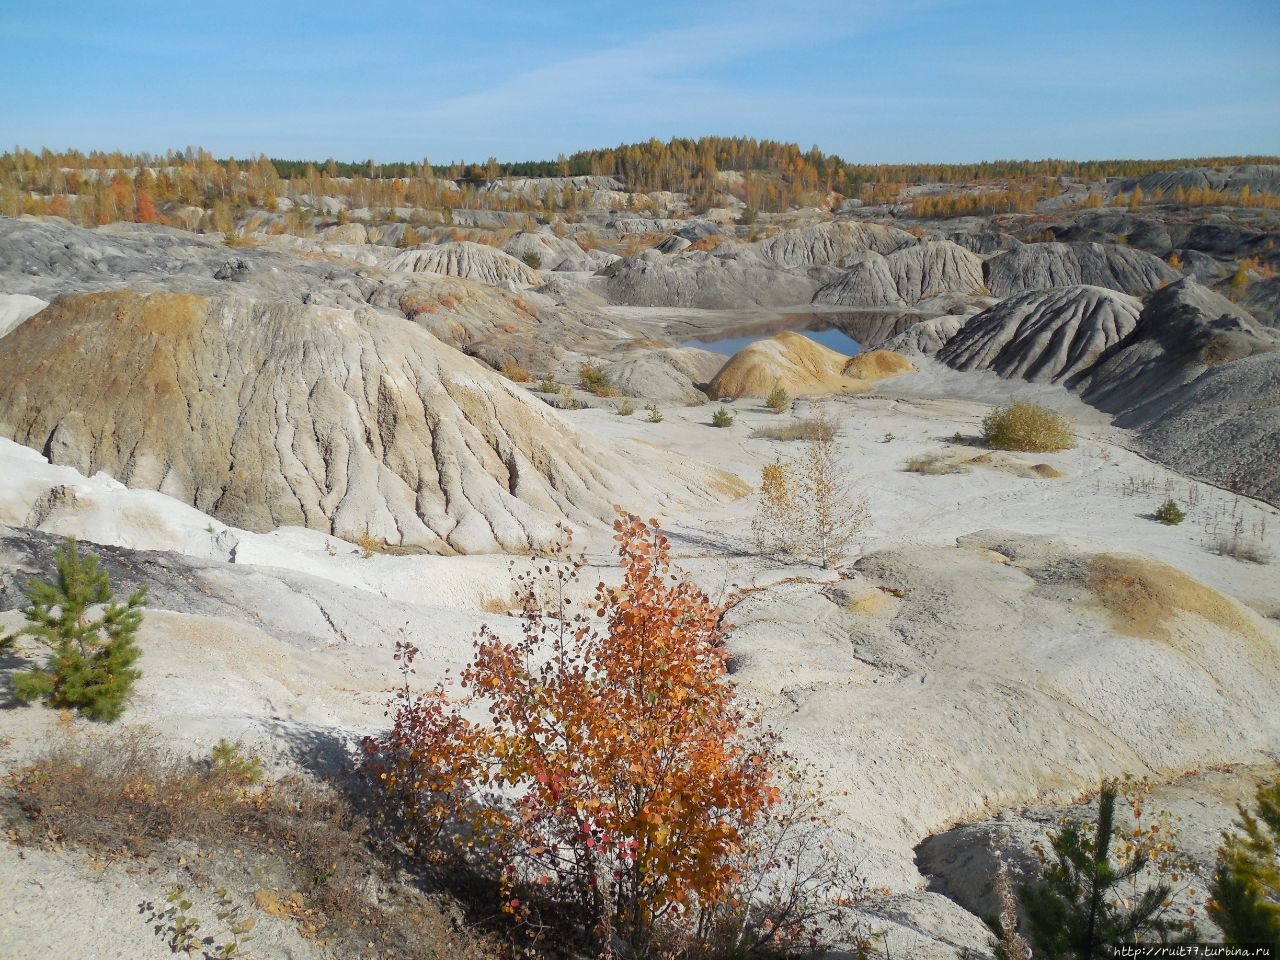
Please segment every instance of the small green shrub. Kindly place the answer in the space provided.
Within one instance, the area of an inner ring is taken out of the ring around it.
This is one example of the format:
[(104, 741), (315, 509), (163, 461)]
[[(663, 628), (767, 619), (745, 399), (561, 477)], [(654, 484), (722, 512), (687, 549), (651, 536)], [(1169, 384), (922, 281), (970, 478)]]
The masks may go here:
[(1075, 445), (1073, 423), (1068, 417), (1035, 404), (1023, 401), (1014, 401), (993, 410), (982, 423), (983, 438), (988, 446), (997, 449), (1034, 452), (1051, 452), (1070, 448)]
[(560, 392), (560, 385), (554, 380), (549, 378), (545, 378), (539, 382), (538, 388), (539, 392), (556, 394)]
[(257, 785), (263, 778), (264, 772), (260, 757), (243, 755), (239, 744), (221, 738), (211, 751), (210, 761), (215, 771), (230, 780), (243, 785)]
[(776, 412), (780, 412), (787, 408), (790, 401), (790, 396), (784, 387), (776, 381), (772, 389), (766, 399), (765, 404), (767, 408)]
[[(54, 652), (48, 666), (15, 673), (12, 678), (13, 695), (24, 703), (43, 698), (51, 707), (75, 709), (94, 721), (110, 722), (119, 718), (141, 672), (133, 666), (141, 653), (135, 641), (146, 599), (146, 588), (139, 589), (123, 605), (114, 601), (106, 571), (100, 569), (96, 555), (80, 553), (75, 539), (70, 537), (55, 557), (56, 582), (33, 580), (26, 587), (27, 606), (22, 611), (28, 622), (18, 633), (34, 636)], [(90, 607), (102, 606), (98, 617), (90, 617)]]
[(663, 415), (655, 403), (650, 403), (647, 408), (649, 414), (647, 418), (648, 422), (653, 423), (657, 423), (662, 422), (664, 418)]
[(606, 373), (598, 367), (590, 364), (583, 364), (579, 371), (580, 386), (585, 390), (599, 397), (611, 397), (616, 395), (617, 391), (610, 382)]
[(711, 422), (714, 427), (723, 428), (730, 427), (734, 421), (734, 416), (726, 407), (722, 406), (712, 414)]
[(225, 942), (218, 944), (213, 936), (200, 936), (203, 923), (194, 913), (186, 885), (179, 884), (167, 889), (163, 908), (149, 900), (139, 905), (139, 912), (148, 914), (145, 921), (153, 925), (153, 932), (164, 940), (174, 954), (180, 953), (220, 960), (253, 960), (243, 947), (251, 938), (250, 933), (255, 925), (253, 918), (242, 917), (243, 910), (230, 897), (226, 889), (220, 887), (214, 893), (216, 919), (228, 930), (229, 937)]
[(1181, 523), (1185, 519), (1186, 515), (1172, 499), (1167, 499), (1154, 513), (1154, 518), (1161, 523), (1167, 525), (1176, 525)]
[(541, 268), (541, 257), (537, 252), (529, 251), (521, 255), (520, 259), (529, 267), (536, 270)]
[(617, 405), (616, 410), (617, 414), (624, 417), (631, 417), (635, 412), (635, 408), (630, 400), (624, 400)]

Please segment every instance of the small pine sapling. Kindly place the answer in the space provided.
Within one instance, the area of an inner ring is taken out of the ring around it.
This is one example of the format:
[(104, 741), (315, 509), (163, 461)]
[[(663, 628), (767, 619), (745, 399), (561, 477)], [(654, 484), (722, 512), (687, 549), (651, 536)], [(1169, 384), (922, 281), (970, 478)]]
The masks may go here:
[[(1127, 796), (1133, 823), (1128, 828), (1117, 821), (1116, 805), (1121, 790), (1115, 781), (1103, 781), (1096, 820), (1091, 831), (1080, 824), (1068, 822), (1050, 836), (1053, 860), (1039, 846), (1035, 849), (1044, 864), (1040, 881), (1020, 886), (1021, 899), (1038, 957), (1048, 960), (1089, 960), (1110, 956), (1108, 946), (1117, 942), (1192, 943), (1198, 931), (1192, 919), (1173, 910), (1173, 884), (1186, 874), (1189, 865), (1175, 849), (1169, 823), (1161, 816), (1146, 824), (1141, 820), (1147, 791), (1141, 783)], [(1149, 865), (1161, 879), (1149, 884), (1144, 882)]]
[(1240, 806), (1237, 830), (1224, 834), (1210, 891), (1209, 915), (1221, 929), (1227, 944), (1267, 943), (1280, 952), (1280, 779), (1260, 785), (1256, 797), (1256, 807), (1252, 810)]
[[(74, 537), (55, 556), (57, 579), (53, 582), (33, 580), (26, 587), (27, 604), (22, 611), (28, 622), (19, 632), (37, 638), (54, 652), (49, 664), (12, 675), (12, 694), (23, 703), (43, 699), (50, 707), (75, 709), (92, 720), (108, 722), (119, 719), (141, 673), (134, 665), (142, 653), (134, 641), (142, 620), (147, 590), (141, 587), (123, 604), (114, 601), (107, 574), (94, 554), (81, 554)], [(101, 607), (97, 616), (90, 615), (93, 607)]]

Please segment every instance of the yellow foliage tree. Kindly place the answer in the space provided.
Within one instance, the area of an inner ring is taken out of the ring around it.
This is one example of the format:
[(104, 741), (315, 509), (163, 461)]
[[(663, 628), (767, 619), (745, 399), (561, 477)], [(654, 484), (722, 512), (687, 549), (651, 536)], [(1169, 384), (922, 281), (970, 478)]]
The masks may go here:
[[(393, 703), (394, 726), (388, 737), (364, 742), (368, 762), (411, 846), (429, 850), (452, 824), (465, 823), (471, 841), (496, 857), (502, 880), (502, 908), (518, 919), (532, 918), (553, 899), (584, 920), (584, 932), (606, 945), (615, 930), (635, 946), (643, 946), (660, 920), (715, 904), (739, 878), (738, 854), (750, 830), (780, 798), (772, 766), (779, 755), (770, 736), (753, 733), (758, 721), (739, 708), (726, 677), (722, 607), (691, 582), (672, 572), (668, 542), (656, 525), (624, 512), (614, 524), (623, 573), (620, 587), (598, 586), (588, 606), (570, 599), (582, 563), (545, 563), (539, 574), (550, 579), (551, 609), (543, 608), (548, 586), (531, 574), (518, 579), (523, 628), (520, 639), (506, 640), (486, 625), (480, 631), (473, 660), (460, 676), (462, 692), (488, 719), (468, 720), (450, 700), (442, 685), (422, 696), (404, 689)], [(417, 650), (407, 643), (397, 653), (408, 670)]]

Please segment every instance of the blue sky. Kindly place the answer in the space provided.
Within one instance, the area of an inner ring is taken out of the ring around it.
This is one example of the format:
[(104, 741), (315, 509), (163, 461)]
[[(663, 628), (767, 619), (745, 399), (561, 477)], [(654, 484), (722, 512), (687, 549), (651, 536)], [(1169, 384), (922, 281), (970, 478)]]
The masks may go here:
[(652, 0), (638, 4), (368, 0), (357, 3), (222, 0), (218, 3), (0, 0), (0, 142), (35, 147), (153, 151), (199, 144), (222, 156), (450, 161), (542, 159), (584, 148), (657, 137), (742, 134), (815, 145), (858, 162), (961, 161), (1015, 157), (1113, 158), (1280, 153), (1280, 0), (1122, 0), (1057, 3), (1040, 0)]

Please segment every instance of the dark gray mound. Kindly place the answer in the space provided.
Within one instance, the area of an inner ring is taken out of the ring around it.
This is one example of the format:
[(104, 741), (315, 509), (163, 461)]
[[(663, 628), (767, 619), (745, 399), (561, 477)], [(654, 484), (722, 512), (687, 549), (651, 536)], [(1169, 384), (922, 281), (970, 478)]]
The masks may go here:
[(1186, 190), (1197, 188), (1237, 193), (1247, 185), (1252, 192), (1280, 193), (1280, 164), (1246, 164), (1217, 169), (1206, 167), (1185, 168), (1149, 174), (1137, 180), (1122, 183), (1121, 190), (1128, 192), (1138, 185), (1148, 197), (1158, 190), (1163, 191), (1167, 200), (1179, 188)]
[(1260, 322), (1273, 328), (1280, 327), (1280, 276), (1271, 278), (1255, 279), (1249, 283), (1241, 302), (1254, 316)]
[(1237, 305), (1187, 278), (1154, 294), (1148, 300), (1133, 331), (1076, 381), (1086, 402), (1116, 416), (1116, 424), (1136, 430), (1145, 452), (1161, 462), (1272, 502), (1280, 502), (1280, 339)]
[(1179, 278), (1180, 274), (1155, 256), (1130, 247), (1107, 244), (1046, 242), (1025, 245), (988, 259), (984, 266), (987, 287), (994, 297), (1009, 297), (1032, 291), (1083, 284), (1103, 287), (1136, 296), (1141, 296)]
[(1142, 304), (1137, 299), (1099, 287), (1081, 285), (1029, 293), (1004, 301), (969, 319), (937, 354), (939, 360), (958, 370), (991, 369), (1004, 378), (1020, 378), (1034, 382), (1060, 382), (1089, 368), (1107, 348), (1119, 342), (1135, 328)]
[(1210, 285), (1226, 277), (1230, 272), (1224, 265), (1207, 254), (1196, 250), (1186, 249), (1179, 249), (1174, 252), (1181, 261), (1181, 269), (1184, 275), (1192, 277), (1203, 285)]
[(1232, 258), (1250, 255), (1265, 249), (1269, 241), (1274, 244), (1276, 235), (1247, 224), (1239, 224), (1225, 220), (1194, 225), (1180, 237), (1179, 246), (1216, 256)]
[(1169, 402), (1167, 395), (1200, 376), (1207, 368), (1278, 349), (1276, 339), (1247, 312), (1227, 299), (1186, 278), (1149, 297), (1131, 334), (1101, 357), (1096, 365), (1077, 380), (1085, 401), (1109, 413), (1117, 414), (1122, 426), (1138, 425), (1159, 414)]
[(1113, 242), (1116, 237), (1123, 237), (1129, 245), (1154, 254), (1164, 254), (1174, 246), (1168, 225), (1159, 220), (1119, 210), (1082, 212), (1072, 220), (1061, 226), (1052, 228), (1057, 240), (1064, 242), (1087, 242), (1106, 243)]
[(1151, 456), (1182, 472), (1211, 479), (1233, 490), (1280, 505), (1280, 352), (1265, 352), (1207, 368), (1198, 378), (1177, 392), (1160, 409), (1146, 411), (1147, 421), (1139, 432), (1143, 446)]

